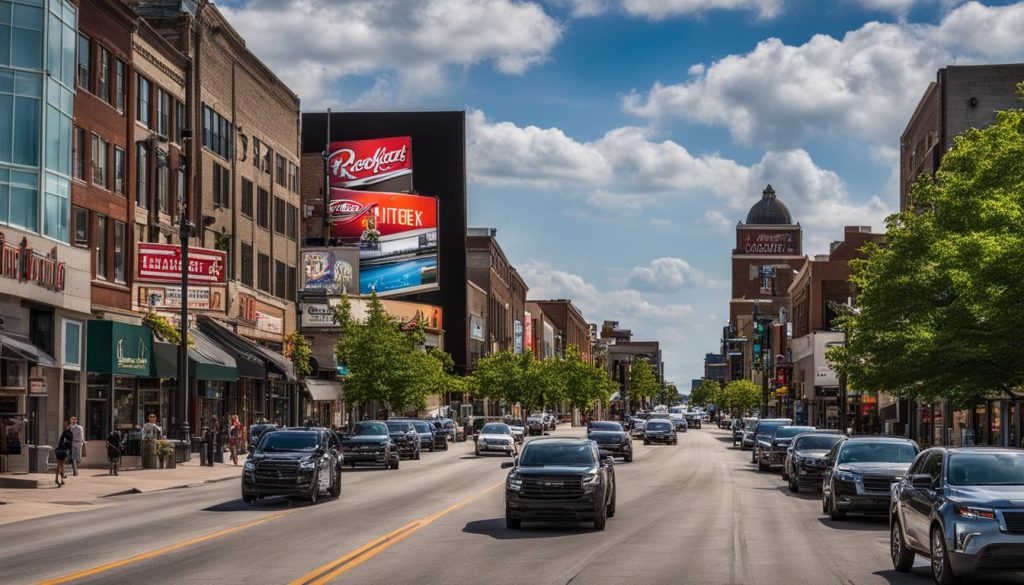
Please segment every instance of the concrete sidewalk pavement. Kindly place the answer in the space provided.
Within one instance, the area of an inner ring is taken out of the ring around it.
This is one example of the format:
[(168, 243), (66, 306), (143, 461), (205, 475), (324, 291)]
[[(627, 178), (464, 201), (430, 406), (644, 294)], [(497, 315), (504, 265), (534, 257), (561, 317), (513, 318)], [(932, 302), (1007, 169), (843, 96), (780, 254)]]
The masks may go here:
[(0, 525), (34, 518), (95, 508), (113, 504), (107, 497), (122, 494), (149, 492), (178, 488), (190, 487), (220, 481), (237, 480), (240, 476), (244, 459), (240, 457), (239, 466), (218, 463), (211, 467), (200, 466), (196, 456), (192, 461), (178, 464), (175, 469), (143, 469), (123, 471), (117, 476), (109, 475), (106, 470), (93, 468), (80, 469), (78, 477), (72, 475), (69, 467), (65, 486), (58, 488), (55, 482), (53, 473), (40, 473), (12, 476), (21, 479), (37, 480), (39, 487), (35, 489), (0, 489)]

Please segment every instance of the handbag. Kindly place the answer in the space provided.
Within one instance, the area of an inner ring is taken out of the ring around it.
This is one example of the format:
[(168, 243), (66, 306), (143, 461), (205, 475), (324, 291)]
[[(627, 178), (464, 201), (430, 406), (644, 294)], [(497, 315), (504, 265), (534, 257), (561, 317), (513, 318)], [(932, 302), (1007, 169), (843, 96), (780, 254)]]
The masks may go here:
[(82, 443), (81, 452), (81, 457), (83, 458), (87, 456), (86, 443), (84, 442)]

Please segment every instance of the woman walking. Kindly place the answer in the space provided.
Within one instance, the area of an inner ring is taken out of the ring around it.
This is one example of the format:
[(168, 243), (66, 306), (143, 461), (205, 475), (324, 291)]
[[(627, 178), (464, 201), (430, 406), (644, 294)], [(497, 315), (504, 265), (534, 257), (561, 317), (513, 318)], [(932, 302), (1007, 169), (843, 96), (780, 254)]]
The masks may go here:
[(114, 430), (107, 437), (106, 445), (107, 455), (109, 466), (108, 475), (119, 475), (119, 468), (122, 451), (122, 437), (120, 431)]
[(230, 421), (230, 425), (228, 430), (230, 457), (234, 465), (238, 466), (238, 457), (237, 459), (239, 445), (239, 441), (241, 437), (241, 425), (237, 415), (231, 415)]
[(64, 471), (65, 463), (71, 458), (72, 445), (74, 440), (74, 436), (71, 430), (71, 423), (69, 422), (59, 439), (55, 453), (57, 464), (55, 478), (55, 482), (59, 488), (65, 483), (64, 476)]

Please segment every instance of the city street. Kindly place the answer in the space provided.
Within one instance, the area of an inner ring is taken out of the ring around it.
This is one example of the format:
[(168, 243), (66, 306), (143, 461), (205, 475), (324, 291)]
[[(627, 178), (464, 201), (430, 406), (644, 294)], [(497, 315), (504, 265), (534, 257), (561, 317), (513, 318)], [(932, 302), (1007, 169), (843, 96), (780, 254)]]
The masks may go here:
[[(919, 559), (912, 576), (895, 574), (889, 561), (887, 526), (882, 518), (832, 523), (821, 514), (817, 495), (789, 493), (776, 474), (759, 474), (749, 463), (749, 453), (734, 449), (726, 432), (707, 428), (682, 434), (679, 446), (638, 446), (634, 464), (617, 464), (618, 511), (603, 533), (575, 524), (525, 524), (522, 531), (507, 531), (503, 518), (501, 457), (474, 458), (470, 443), (459, 443), (446, 453), (424, 453), (422, 461), (404, 461), (399, 471), (364, 469), (345, 473), (341, 500), (323, 499), (315, 507), (295, 501), (271, 500), (249, 507), (241, 502), (235, 481), (149, 494), (118, 496), (116, 506), (5, 525), (8, 544), (0, 553), (5, 582), (158, 583), (458, 583), (477, 582), (485, 575), (487, 583), (808, 583), (930, 583), (926, 565)], [(563, 426), (558, 435), (578, 432)]]

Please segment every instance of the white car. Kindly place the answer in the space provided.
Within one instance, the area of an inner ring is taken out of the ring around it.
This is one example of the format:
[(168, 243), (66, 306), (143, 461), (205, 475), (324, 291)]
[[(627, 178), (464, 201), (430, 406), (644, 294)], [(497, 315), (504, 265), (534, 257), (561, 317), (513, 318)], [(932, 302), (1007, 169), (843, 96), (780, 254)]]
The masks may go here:
[(483, 453), (490, 452), (499, 452), (509, 456), (515, 456), (517, 452), (515, 441), (510, 426), (504, 423), (491, 422), (484, 425), (481, 430), (475, 445), (475, 455), (479, 456)]
[(522, 422), (507, 417), (504, 422), (510, 427), (515, 443), (522, 443), (524, 439), (525, 429)]

